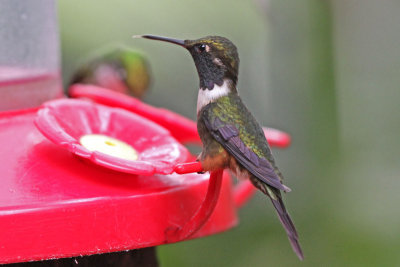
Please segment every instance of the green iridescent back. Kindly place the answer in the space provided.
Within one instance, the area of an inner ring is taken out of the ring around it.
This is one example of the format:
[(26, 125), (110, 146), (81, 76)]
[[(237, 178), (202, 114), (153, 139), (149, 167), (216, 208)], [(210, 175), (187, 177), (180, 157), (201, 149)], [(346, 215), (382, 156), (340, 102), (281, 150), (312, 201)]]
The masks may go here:
[[(243, 143), (255, 153), (258, 157), (267, 159), (271, 163), (274, 168), (276, 173), (282, 181), (283, 176), (277, 167), (273, 158), (270, 148), (263, 131), (260, 125), (243, 103), (240, 97), (235, 93), (230, 93), (229, 95), (222, 97), (207, 105), (204, 109), (207, 109), (212, 112), (207, 112), (208, 116), (213, 116), (213, 118), (208, 118), (212, 123), (215, 118), (219, 118), (224, 124), (229, 125), (227, 124), (234, 125), (239, 131), (239, 136)], [(203, 112), (199, 115), (202, 116)]]

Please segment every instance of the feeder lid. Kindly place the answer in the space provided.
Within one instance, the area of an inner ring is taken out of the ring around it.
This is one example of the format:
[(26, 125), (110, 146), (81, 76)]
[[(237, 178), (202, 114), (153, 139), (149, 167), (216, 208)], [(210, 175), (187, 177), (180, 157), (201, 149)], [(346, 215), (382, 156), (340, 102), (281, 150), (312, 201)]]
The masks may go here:
[(134, 174), (146, 175), (161, 174), (171, 174), (175, 165), (186, 161), (190, 155), (188, 150), (171, 136), (169, 131), (149, 120), (140, 116), (122, 109), (109, 107), (87, 101), (74, 99), (62, 99), (46, 102), (39, 111), (35, 123), (41, 133), (54, 143), (68, 150), (78, 156), (86, 159), (98, 165), (118, 171)]

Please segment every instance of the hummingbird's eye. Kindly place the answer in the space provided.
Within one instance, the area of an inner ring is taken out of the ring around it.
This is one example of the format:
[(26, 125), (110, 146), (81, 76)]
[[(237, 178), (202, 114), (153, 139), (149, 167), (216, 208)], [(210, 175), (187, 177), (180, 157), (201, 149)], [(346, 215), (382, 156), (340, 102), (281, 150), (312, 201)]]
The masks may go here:
[(207, 46), (204, 44), (200, 44), (198, 47), (198, 52), (204, 52), (205, 51)]

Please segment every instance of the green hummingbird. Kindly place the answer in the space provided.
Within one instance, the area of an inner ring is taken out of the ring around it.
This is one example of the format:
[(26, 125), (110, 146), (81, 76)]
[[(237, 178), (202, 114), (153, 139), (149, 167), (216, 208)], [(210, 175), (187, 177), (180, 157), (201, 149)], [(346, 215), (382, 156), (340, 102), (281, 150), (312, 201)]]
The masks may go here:
[(107, 47), (95, 52), (87, 58), (84, 61), (73, 74), (69, 85), (76, 83), (93, 84), (119, 92), (132, 95), (135, 97), (142, 98), (149, 87), (150, 75), (149, 65), (146, 59), (141, 53), (122, 46), (116, 47)]
[(194, 40), (180, 40), (150, 35), (136, 36), (137, 37), (168, 42), (181, 46), (187, 49), (192, 56), (196, 66), (200, 83), (197, 102), (197, 128), (203, 145), (201, 153), (198, 158), (202, 165), (204, 171), (211, 171), (223, 168), (229, 168), (238, 178), (249, 178), (253, 185), (269, 197), (287, 234), (293, 249), (299, 258), (303, 260), (303, 254), (298, 241), (298, 235), (294, 225), (284, 205), (280, 191), (289, 192), (289, 188), (282, 183), (283, 176), (276, 165), (269, 146), (261, 126), (247, 108), (238, 94), (237, 88), (239, 60), (236, 46), (228, 39), (218, 36), (209, 36)]

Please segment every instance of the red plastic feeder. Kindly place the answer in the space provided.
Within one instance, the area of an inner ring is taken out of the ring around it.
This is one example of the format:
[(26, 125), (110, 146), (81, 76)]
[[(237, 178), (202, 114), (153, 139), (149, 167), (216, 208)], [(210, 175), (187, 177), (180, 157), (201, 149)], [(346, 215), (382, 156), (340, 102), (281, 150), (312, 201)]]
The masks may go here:
[[(199, 142), (194, 122), (173, 113), (146, 105), (131, 97), (89, 86), (76, 86), (72, 92), (80, 92), (80, 97), (94, 98), (90, 95), (100, 95), (109, 107), (80, 100), (58, 100), (49, 102), (43, 106), (37, 114), (38, 109), (4, 113), (0, 113), (0, 131), (2, 187), (0, 187), (0, 228), (5, 230), (0, 232), (0, 263), (8, 263), (86, 255), (147, 247), (213, 234), (226, 230), (237, 224), (237, 207), (242, 205), (255, 190), (247, 181), (233, 188), (229, 175), (220, 171), (210, 174), (176, 174), (172, 171), (183, 173), (202, 170), (198, 162), (186, 162), (190, 156), (186, 148), (177, 142)], [(113, 147), (116, 140), (133, 149), (133, 158), (126, 158), (91, 150), (81, 137), (89, 134), (89, 140), (93, 133), (115, 139), (100, 139), (107, 145)], [(288, 145), (290, 140), (285, 133), (275, 136), (282, 146)], [(35, 120), (42, 133), (34, 125)], [(153, 122), (166, 126), (167, 130)], [(117, 106), (124, 109), (113, 108)]]

